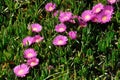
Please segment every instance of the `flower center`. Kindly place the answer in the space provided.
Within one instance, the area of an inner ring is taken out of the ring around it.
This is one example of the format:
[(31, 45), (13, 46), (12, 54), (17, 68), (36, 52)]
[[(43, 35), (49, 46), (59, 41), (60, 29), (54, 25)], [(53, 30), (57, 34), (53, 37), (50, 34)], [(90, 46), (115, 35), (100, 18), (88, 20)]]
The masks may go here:
[(37, 28), (33, 28), (33, 31), (37, 31)]
[(33, 62), (30, 62), (32, 63), (29, 65), (33, 66), (37, 63)]
[(97, 8), (96, 11), (96, 13), (100, 12), (100, 8)]
[(64, 28), (59, 28), (59, 31), (64, 31)]
[(39, 42), (40, 40), (41, 39), (36, 39), (36, 42)]
[(103, 16), (102, 19), (102, 21), (106, 21), (107, 17), (105, 16)]
[(59, 45), (63, 43), (62, 39), (61, 41), (60, 39), (58, 42)]
[(33, 56), (31, 52), (30, 54), (29, 52), (28, 57), (32, 57)]
[(90, 18), (90, 15), (86, 15), (85, 18), (87, 20), (91, 19)]
[(53, 9), (53, 7), (50, 6), (49, 9), (51, 12)]
[(92, 19), (94, 20), (92, 21), (97, 22), (98, 19), (96, 17)]
[(68, 19), (69, 17), (68, 16), (64, 16), (64, 19)]
[(22, 69), (18, 71), (19, 76), (20, 75), (24, 73), (24, 70)]

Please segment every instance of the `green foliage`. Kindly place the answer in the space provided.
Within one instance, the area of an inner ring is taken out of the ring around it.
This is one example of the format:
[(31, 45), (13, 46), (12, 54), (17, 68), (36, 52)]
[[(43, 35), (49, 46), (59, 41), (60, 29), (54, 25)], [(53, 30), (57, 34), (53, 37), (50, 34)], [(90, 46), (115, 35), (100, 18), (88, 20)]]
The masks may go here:
[[(67, 45), (62, 47), (54, 46), (52, 43), (53, 38), (59, 33), (56, 33), (54, 29), (55, 25), (59, 23), (58, 18), (59, 17), (53, 17), (52, 13), (49, 13), (45, 11), (44, 7), (47, 2), (49, 2), (53, 1), (57, 5), (57, 9), (65, 11), (70, 11), (75, 15), (81, 15), (82, 12), (86, 9), (91, 9), (92, 6), (97, 3), (101, 0), (94, 0), (89, 3), (89, 1), (87, 2), (83, 0), (2, 0), (4, 1), (0, 1), (0, 80), (108, 80), (112, 79), (119, 80), (120, 78), (120, 58), (119, 60), (120, 52), (120, 13), (119, 2), (114, 5), (115, 9), (114, 14), (112, 19), (110, 23), (104, 24), (88, 23), (87, 27), (83, 28), (80, 28), (74, 25), (75, 28), (71, 28), (71, 30), (77, 30), (78, 34), (78, 36), (77, 40), (71, 40), (70, 38)], [(44, 36), (44, 40), (41, 42), (37, 44), (33, 44), (31, 47), (38, 51), (38, 57), (40, 60), (40, 64), (34, 68), (31, 69), (29, 74), (24, 78), (17, 78), (13, 72), (13, 69), (15, 66), (25, 62), (25, 60), (23, 57), (23, 51), (28, 47), (23, 47), (22, 43), (22, 39), (28, 35), (33, 36), (32, 32), (28, 31), (27, 27), (29, 23), (33, 23), (35, 22), (39, 23), (41, 24), (43, 28), (41, 32), (39, 34), (43, 36)], [(102, 1), (103, 4), (106, 4), (106, 0), (102, 0)]]

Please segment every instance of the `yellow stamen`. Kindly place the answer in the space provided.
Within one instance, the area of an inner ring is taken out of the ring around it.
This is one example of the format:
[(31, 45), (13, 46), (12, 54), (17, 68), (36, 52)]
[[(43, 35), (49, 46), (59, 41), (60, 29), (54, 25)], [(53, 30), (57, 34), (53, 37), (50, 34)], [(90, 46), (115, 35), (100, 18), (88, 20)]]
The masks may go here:
[(24, 73), (24, 69), (23, 71), (22, 69), (18, 71), (19, 76), (20, 75)]
[(106, 15), (105, 17), (104, 15), (102, 18), (102, 21), (106, 21), (107, 19)]
[(50, 6), (49, 9), (51, 12), (53, 9), (53, 7)]
[(90, 15), (86, 15), (85, 18), (87, 20), (91, 19), (90, 18)]
[(59, 28), (59, 31), (64, 31), (64, 28)]
[(97, 14), (100, 10), (100, 8), (97, 8), (96, 11)]
[(60, 40), (59, 39), (58, 44), (62, 44), (63, 42), (64, 41)]
[(37, 31), (37, 28), (33, 28), (33, 31)]
[(31, 65), (32, 66), (36, 64), (35, 62), (31, 62), (30, 66)]
[(33, 56), (32, 53), (30, 53), (26, 56), (30, 57)]
[(40, 40), (41, 39), (37, 39), (36, 42), (39, 42)]

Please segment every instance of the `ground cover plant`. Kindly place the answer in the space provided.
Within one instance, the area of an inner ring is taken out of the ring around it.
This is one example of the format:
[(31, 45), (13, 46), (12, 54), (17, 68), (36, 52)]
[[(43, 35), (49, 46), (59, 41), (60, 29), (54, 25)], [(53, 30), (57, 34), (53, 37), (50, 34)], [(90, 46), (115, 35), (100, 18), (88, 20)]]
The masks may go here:
[(5, 0), (0, 2), (0, 80), (119, 80), (120, 78), (120, 20), (120, 0)]

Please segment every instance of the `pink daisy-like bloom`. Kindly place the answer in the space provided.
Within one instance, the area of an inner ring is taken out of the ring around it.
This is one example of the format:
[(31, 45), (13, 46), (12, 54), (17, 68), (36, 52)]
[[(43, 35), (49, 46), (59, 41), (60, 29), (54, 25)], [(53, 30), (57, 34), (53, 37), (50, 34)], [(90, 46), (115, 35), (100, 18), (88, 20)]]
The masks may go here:
[(49, 12), (51, 12), (56, 8), (56, 4), (51, 2), (49, 4), (48, 2), (45, 6), (45, 10)]
[(106, 0), (109, 2), (107, 3), (113, 4), (118, 0)]
[(72, 17), (72, 13), (70, 12), (62, 12), (61, 10), (59, 17), (60, 22), (62, 22), (69, 21)]
[(71, 39), (76, 39), (77, 37), (77, 32), (75, 31), (69, 31), (68, 34)]
[(103, 9), (104, 5), (101, 3), (96, 4), (94, 7), (93, 5), (92, 12), (96, 14), (97, 13), (98, 13)]
[(113, 6), (109, 5), (105, 5), (107, 6), (104, 6), (103, 13), (109, 15), (107, 14), (112, 15), (113, 13)]
[(58, 24), (55, 26), (55, 31), (58, 32), (62, 32), (66, 31), (66, 25), (62, 23)]
[(68, 40), (66, 36), (60, 35), (56, 36), (53, 40), (53, 44), (57, 46), (61, 46), (66, 45)]
[(24, 58), (25, 58), (29, 59), (37, 56), (37, 52), (33, 49), (31, 48), (29, 48), (25, 50), (24, 53)]
[(27, 65), (23, 63), (23, 64), (15, 66), (13, 70), (16, 76), (21, 77), (25, 77), (27, 73), (28, 74), (29, 73), (29, 69), (28, 65)]
[(85, 10), (81, 15), (83, 21), (87, 22), (90, 21), (93, 17), (92, 11), (90, 10)]
[(31, 45), (33, 42), (33, 37), (29, 36), (25, 37), (22, 41), (22, 43), (24, 46)]
[(33, 42), (37, 42), (35, 43), (41, 42), (44, 38), (39, 35), (35, 35), (33, 38)]
[(42, 30), (42, 26), (41, 25), (37, 23), (32, 23), (34, 24), (28, 25), (28, 29), (31, 29), (33, 33), (34, 32), (38, 32), (37, 33), (41, 31)]
[(37, 58), (32, 58), (27, 60), (27, 64), (31, 67), (33, 67), (39, 64), (39, 59)]
[(103, 14), (105, 13), (101, 13), (98, 15), (98, 19), (99, 23), (106, 23), (110, 21), (112, 17), (111, 15)]

